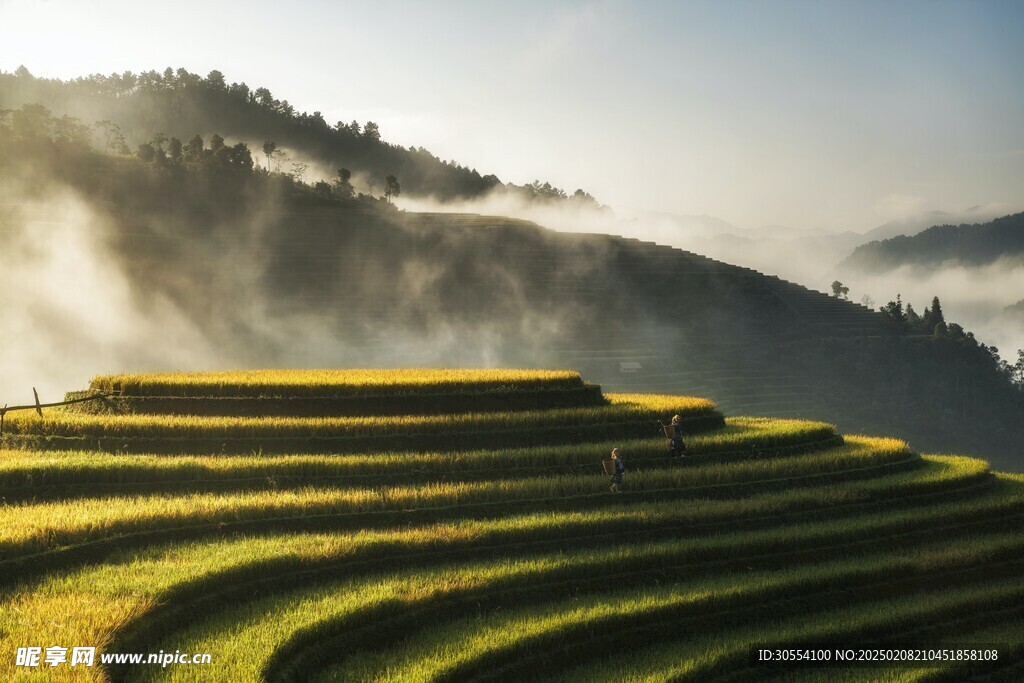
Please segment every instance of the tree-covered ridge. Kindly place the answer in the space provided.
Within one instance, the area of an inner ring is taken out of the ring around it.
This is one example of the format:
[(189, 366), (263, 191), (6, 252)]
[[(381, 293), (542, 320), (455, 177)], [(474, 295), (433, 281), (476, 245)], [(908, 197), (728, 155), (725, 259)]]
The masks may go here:
[(892, 333), (901, 336), (931, 336), (942, 341), (947, 353), (946, 372), (956, 371), (969, 366), (980, 377), (985, 377), (993, 393), (1001, 392), (1008, 383), (1024, 393), (1024, 349), (1017, 351), (1016, 363), (1012, 364), (1001, 356), (998, 348), (978, 341), (974, 334), (955, 322), (946, 322), (939, 297), (933, 297), (931, 305), (919, 315), (909, 302), (904, 306), (901, 295), (879, 309), (890, 321)]
[(390, 200), (401, 193), (401, 186), (395, 175), (388, 175), (377, 196), (355, 191), (348, 179), (352, 173), (342, 167), (331, 183), (302, 181), (306, 164), (294, 163), (289, 167), (276, 162), (273, 172), (264, 167), (254, 161), (254, 154), (244, 142), (231, 143), (215, 132), (206, 141), (199, 133), (183, 140), (159, 133), (131, 149), (120, 126), (107, 119), (89, 126), (71, 115), (56, 116), (42, 104), (27, 104), (15, 110), (0, 109), (0, 175), (16, 176), (27, 168), (33, 184), (43, 191), (46, 185), (42, 179), (65, 181), (95, 198), (118, 206), (146, 210), (168, 197), (189, 197), (189, 212), (211, 218), (217, 215), (236, 213), (224, 200), (254, 201), (259, 197), (274, 201), (288, 198), (321, 204), (389, 208)]
[(914, 236), (903, 235), (882, 241), (874, 241), (857, 248), (840, 266), (859, 269), (868, 272), (883, 272), (907, 265), (931, 268), (950, 261), (969, 266), (980, 266), (992, 263), (1004, 257), (1024, 255), (1024, 213), (1018, 213), (981, 224), (944, 225), (934, 226)]
[(478, 198), (498, 188), (532, 201), (568, 201), (597, 209), (597, 200), (581, 189), (571, 194), (540, 180), (518, 186), (452, 161), (444, 161), (422, 147), (404, 147), (383, 141), (379, 127), (374, 121), (328, 123), (320, 112), (299, 112), (285, 99), (277, 99), (266, 87), (252, 88), (244, 83), (229, 83), (222, 72), (213, 70), (205, 78), (182, 69), (105, 75), (95, 74), (66, 81), (34, 77), (24, 66), (12, 73), (0, 72), (0, 106), (17, 107), (26, 104), (41, 104), (60, 115), (73, 115), (82, 120), (115, 123), (130, 146), (148, 143), (157, 135), (186, 140), (198, 131), (217, 131), (234, 138), (271, 141), (333, 168), (346, 168), (365, 178), (369, 190), (386, 192), (387, 176), (396, 176), (406, 193), (446, 200)]

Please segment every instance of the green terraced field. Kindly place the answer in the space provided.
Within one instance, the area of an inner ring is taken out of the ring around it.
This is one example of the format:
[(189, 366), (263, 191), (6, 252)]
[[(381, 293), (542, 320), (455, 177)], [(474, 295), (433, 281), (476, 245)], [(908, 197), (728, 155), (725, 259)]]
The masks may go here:
[(520, 410), (606, 405), (599, 386), (585, 384), (578, 373), (566, 371), (407, 369), (403, 370), (342, 370), (214, 372), (182, 374), (100, 376), (93, 379), (88, 392), (70, 392), (68, 399), (82, 398), (98, 392), (104, 395), (104, 400), (77, 404), (74, 411), (90, 413), (123, 413), (224, 416), (286, 416), (305, 417), (397, 415)]
[(10, 445), (52, 448), (174, 453), (244, 453), (256, 450), (275, 453), (310, 452), (348, 453), (369, 450), (416, 450), (420, 448), (492, 448), (592, 441), (597, 437), (623, 439), (649, 435), (657, 421), (677, 413), (685, 418), (683, 430), (693, 433), (724, 425), (712, 402), (700, 398), (639, 394), (609, 394), (606, 406), (584, 405), (544, 410), (451, 413), (438, 415), (420, 415), (352, 417), (286, 417), (274, 415), (255, 417), (165, 414), (89, 414), (76, 411), (49, 412), (40, 416), (30, 412), (15, 413), (7, 418), (3, 440)]
[[(759, 418), (721, 418), (710, 401), (684, 397), (563, 393), (558, 402), (531, 406), (532, 396), (586, 386), (575, 373), (514, 371), (360, 371), (328, 373), (263, 372), (97, 378), (93, 389), (115, 388), (126, 396), (176, 399), (122, 412), (47, 411), (44, 416), (8, 416), (0, 459), (0, 652), (0, 680), (363, 681), (681, 681), (685, 680), (856, 681), (1018, 680), (1024, 660), (1024, 477), (991, 473), (985, 462), (967, 457), (918, 454), (900, 440), (839, 434), (827, 423)], [(880, 641), (1001, 644), (997, 665), (780, 670), (750, 665), (751, 643), (795, 644), (829, 638), (852, 644)], [(25, 667), (14, 663), (17, 647), (96, 646), (101, 653), (209, 652), (210, 664)], [(337, 415), (301, 413), (292, 402), (279, 415), (210, 410), (210, 400), (355, 400), (380, 401), (401, 395), (460, 409), (391, 414), (394, 402), (377, 414), (357, 407)], [(657, 425), (682, 414), (690, 455), (670, 459)], [(615, 445), (622, 449), (627, 468), (622, 495), (611, 493), (600, 462)], [(463, 398), (500, 392), (505, 409), (475, 410)]]
[(419, 369), (269, 370), (100, 376), (93, 379), (89, 388), (99, 391), (111, 391), (130, 396), (211, 397), (323, 397), (416, 394), (441, 395), (510, 390), (579, 388), (585, 384), (579, 374), (571, 371), (553, 370)]

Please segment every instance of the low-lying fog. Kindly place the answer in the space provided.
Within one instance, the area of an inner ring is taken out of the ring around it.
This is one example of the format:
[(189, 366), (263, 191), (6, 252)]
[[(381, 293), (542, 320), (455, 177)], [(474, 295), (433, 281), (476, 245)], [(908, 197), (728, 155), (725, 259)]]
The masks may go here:
[(832, 282), (839, 278), (850, 289), (848, 297), (876, 309), (901, 295), (904, 303), (911, 303), (919, 314), (938, 295), (948, 321), (960, 323), (983, 343), (999, 348), (1004, 359), (1015, 362), (1018, 349), (1024, 349), (1024, 315), (1010, 313), (1004, 309), (1024, 299), (1024, 259), (1006, 259), (979, 269), (952, 264), (930, 271), (906, 267), (881, 275), (840, 273), (836, 266), (859, 245), (904, 234), (912, 235), (936, 224), (979, 223), (1020, 210), (1006, 206), (981, 206), (953, 212), (933, 211), (907, 216), (879, 226), (865, 226), (864, 232), (836, 233), (774, 225), (744, 229), (712, 216), (689, 216), (647, 212), (625, 216), (610, 209), (602, 211), (582, 210), (572, 206), (531, 204), (508, 194), (494, 193), (487, 200), (439, 204), (429, 200), (401, 198), (398, 205), (409, 211), (450, 211), (512, 216), (532, 221), (560, 231), (618, 234), (677, 247), (726, 262), (751, 268), (830, 294)]
[[(59, 400), (66, 389), (84, 386), (93, 373), (129, 370), (184, 370), (234, 366), (336, 364), (340, 360), (329, 330), (315, 320), (268, 318), (255, 285), (256, 272), (240, 265), (258, 260), (238, 253), (227, 271), (211, 272), (206, 297), (221, 300), (222, 329), (200, 325), (189, 310), (158, 292), (137, 288), (109, 254), (105, 238), (112, 228), (104, 212), (67, 188), (10, 183), (0, 186), (0, 280), (6, 309), (0, 333), (0, 402), (30, 404), (34, 385), (44, 401)], [(782, 277), (821, 291), (829, 291), (837, 263), (868, 237), (854, 233), (832, 234), (773, 226), (745, 230), (710, 216), (677, 216), (649, 213), (626, 216), (610, 210), (581, 210), (570, 202), (551, 205), (530, 204), (508, 193), (497, 193), (482, 202), (447, 204), (401, 197), (398, 205), (406, 211), (454, 211), (518, 217), (561, 231), (619, 234), (678, 247)], [(886, 274), (843, 278), (855, 302), (868, 295), (876, 308), (900, 294), (921, 313), (935, 295), (940, 296), (948, 320), (960, 322), (983, 342), (997, 346), (1011, 363), (1024, 343), (1024, 315), (1005, 312), (1006, 307), (1024, 299), (1024, 261), (1005, 260), (982, 269), (952, 265), (930, 274), (906, 268)], [(391, 350), (402, 349), (403, 362), (427, 364), (433, 362), (503, 365), (503, 358), (487, 349), (486, 329), (464, 337), (480, 341), (479, 354), (460, 356), (452, 339), (463, 339), (441, 324), (437, 341), (391, 339)], [(259, 344), (233, 343), (231, 333), (241, 329)], [(361, 364), (388, 364), (388, 358), (364, 354), (357, 359)], [(358, 176), (353, 178), (358, 190), (368, 191)]]

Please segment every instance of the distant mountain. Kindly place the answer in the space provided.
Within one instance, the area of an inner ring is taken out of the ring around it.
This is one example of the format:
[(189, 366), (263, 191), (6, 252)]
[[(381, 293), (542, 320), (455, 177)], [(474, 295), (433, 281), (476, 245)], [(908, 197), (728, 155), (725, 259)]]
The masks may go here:
[(931, 269), (950, 262), (970, 266), (981, 266), (992, 263), (1004, 257), (1024, 256), (1024, 212), (980, 224), (942, 225), (934, 226), (913, 236), (902, 235), (881, 241), (874, 241), (859, 247), (839, 265), (840, 270), (855, 270), (868, 273), (886, 272), (907, 265)]
[(907, 218), (891, 221), (863, 233), (850, 230), (838, 233), (815, 228), (803, 228), (774, 224), (770, 224), (751, 228), (737, 226), (715, 216), (707, 215), (688, 215), (659, 212), (645, 212), (637, 219), (647, 225), (653, 224), (675, 231), (678, 237), (701, 238), (729, 245), (743, 244), (764, 245), (771, 243), (778, 245), (786, 244), (803, 250), (849, 251), (860, 245), (893, 238), (902, 235), (913, 236), (932, 226), (949, 224), (978, 223), (992, 220), (1002, 215), (986, 207), (977, 206), (955, 213), (937, 210), (930, 211)]
[(680, 236), (691, 237), (706, 237), (719, 234), (736, 232), (738, 228), (730, 223), (718, 217), (704, 214), (700, 215), (677, 214), (663, 212), (648, 211), (640, 214), (635, 222), (648, 226), (654, 226), (667, 232), (672, 231)]
[(963, 211), (954, 213), (938, 210), (933, 210), (906, 218), (890, 221), (878, 227), (863, 233), (863, 243), (886, 240), (902, 235), (913, 236), (933, 226), (981, 223), (993, 220), (1006, 212), (995, 212), (988, 208), (980, 206), (975, 206)]

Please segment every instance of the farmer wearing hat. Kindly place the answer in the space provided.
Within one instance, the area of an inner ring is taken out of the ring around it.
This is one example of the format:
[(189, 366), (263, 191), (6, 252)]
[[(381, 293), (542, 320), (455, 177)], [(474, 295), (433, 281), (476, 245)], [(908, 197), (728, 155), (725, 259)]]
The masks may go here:
[(615, 493), (622, 493), (619, 487), (623, 482), (623, 476), (625, 469), (624, 464), (620, 456), (620, 449), (617, 447), (612, 449), (611, 456), (614, 468), (611, 478), (611, 483), (610, 490)]
[(669, 443), (669, 451), (673, 457), (686, 457), (686, 446), (682, 437), (681, 415), (676, 415), (672, 418), (671, 425), (671, 435)]

